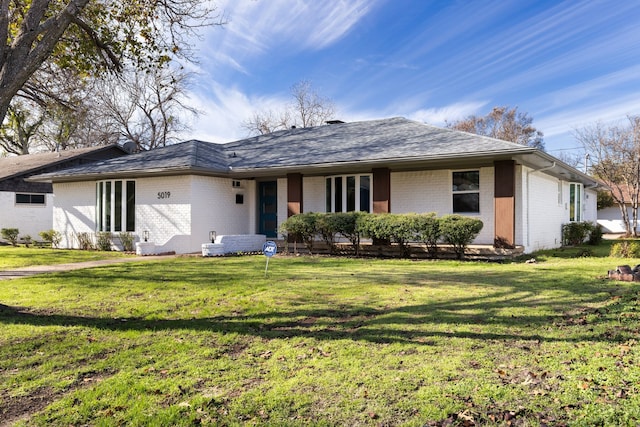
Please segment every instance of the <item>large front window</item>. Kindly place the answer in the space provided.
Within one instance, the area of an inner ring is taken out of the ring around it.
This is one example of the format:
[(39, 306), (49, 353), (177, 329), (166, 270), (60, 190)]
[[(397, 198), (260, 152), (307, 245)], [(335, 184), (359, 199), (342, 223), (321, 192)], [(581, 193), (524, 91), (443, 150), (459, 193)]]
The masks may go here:
[(581, 211), (582, 213), (582, 184), (576, 183), (570, 183), (569, 188), (569, 211), (569, 218), (571, 222), (580, 222), (582, 219)]
[(124, 231), (131, 232), (135, 231), (135, 181), (129, 181), (116, 180), (112, 181), (104, 181), (96, 183), (96, 231), (115, 232), (119, 232)]
[(372, 178), (368, 173), (367, 175), (350, 175), (330, 177), (326, 178), (326, 212), (349, 212), (356, 211), (371, 212), (372, 198), (371, 186)]
[(480, 213), (480, 207), (479, 201), (480, 197), (480, 187), (479, 170), (469, 171), (453, 172), (452, 177), (453, 211), (455, 213)]

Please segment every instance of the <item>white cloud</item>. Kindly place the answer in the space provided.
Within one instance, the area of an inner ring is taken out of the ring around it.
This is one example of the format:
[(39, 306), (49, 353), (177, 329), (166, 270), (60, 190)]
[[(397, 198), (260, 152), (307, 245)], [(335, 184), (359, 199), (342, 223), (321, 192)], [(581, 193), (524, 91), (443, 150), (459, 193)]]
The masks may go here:
[(221, 29), (215, 28), (209, 31), (209, 35), (199, 48), (211, 56), (225, 58), (240, 58), (264, 54), (274, 48), (286, 48), (295, 51), (323, 49), (339, 40), (347, 34), (359, 20), (371, 10), (375, 2), (368, 0), (345, 1), (339, 0), (321, 2), (305, 0), (229, 1), (218, 1), (218, 7), (228, 18), (227, 24)]
[(210, 88), (211, 93), (206, 96), (199, 92), (191, 92), (188, 97), (189, 104), (201, 112), (199, 116), (190, 120), (191, 129), (186, 136), (190, 139), (198, 139), (211, 142), (222, 143), (242, 139), (248, 136), (248, 132), (242, 127), (242, 123), (251, 117), (255, 111), (279, 110), (288, 100), (277, 96), (265, 97), (250, 97), (236, 88), (227, 88), (213, 82)]
[(489, 102), (485, 101), (479, 101), (477, 102), (462, 102), (456, 103), (442, 107), (423, 109), (418, 110), (408, 115), (408, 118), (413, 120), (420, 121), (433, 125), (442, 126), (447, 122), (451, 122), (466, 118), (470, 115), (477, 114), (479, 110), (486, 106)]

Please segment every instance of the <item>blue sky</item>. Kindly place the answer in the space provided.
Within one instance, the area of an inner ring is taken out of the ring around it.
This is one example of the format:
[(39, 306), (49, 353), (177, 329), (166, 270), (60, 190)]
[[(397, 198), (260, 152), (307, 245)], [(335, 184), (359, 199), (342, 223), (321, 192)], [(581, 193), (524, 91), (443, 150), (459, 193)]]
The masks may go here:
[(349, 121), (401, 116), (439, 126), (472, 114), (484, 115), (497, 105), (514, 106), (533, 117), (535, 126), (544, 133), (546, 148), (551, 154), (572, 153), (571, 149), (579, 146), (572, 134), (573, 130), (600, 122), (623, 121), (628, 114), (640, 114), (640, 0), (606, 1), (553, 1), (501, 0), (497, 1), (359, 0), (221, 0), (214, 3), (227, 16), (228, 24), (208, 29), (195, 46), (199, 52), (198, 74), (190, 95), (190, 103), (204, 113), (192, 123), (191, 137), (216, 142), (224, 142), (247, 137), (241, 123), (256, 111), (277, 110), (290, 100), (290, 86), (302, 80), (309, 80), (317, 92), (335, 102), (340, 120)]

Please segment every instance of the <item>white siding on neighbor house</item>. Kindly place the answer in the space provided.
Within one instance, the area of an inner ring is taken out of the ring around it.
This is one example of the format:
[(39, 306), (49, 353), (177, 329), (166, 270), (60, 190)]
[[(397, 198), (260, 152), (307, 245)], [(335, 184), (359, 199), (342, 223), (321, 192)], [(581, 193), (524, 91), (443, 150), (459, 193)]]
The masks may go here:
[(92, 181), (90, 182), (64, 183), (53, 184), (53, 190), (55, 195), (55, 205), (53, 209), (53, 229), (57, 231), (61, 234), (60, 248), (77, 248), (78, 245), (76, 237), (77, 233), (95, 233), (96, 229), (95, 223), (96, 211), (96, 183)]
[[(597, 223), (603, 227), (603, 231), (607, 233), (626, 233), (626, 228), (622, 219), (622, 215), (619, 207), (617, 204), (614, 206), (602, 209), (597, 211)], [(632, 220), (632, 210), (630, 206), (626, 206), (627, 214), (630, 221)]]
[[(201, 250), (201, 245), (208, 242), (210, 231), (215, 231), (219, 235), (255, 234), (256, 230), (257, 218), (255, 213), (256, 209), (256, 183), (252, 180), (239, 180), (241, 187), (233, 187), (231, 179), (224, 178), (192, 176), (192, 238), (190, 252), (196, 252)], [(243, 204), (237, 204), (236, 200), (237, 193), (243, 195)]]
[(523, 195), (524, 222), (523, 226), (525, 253), (557, 247), (562, 244), (562, 225), (569, 220), (568, 206), (569, 184), (562, 182), (562, 204), (558, 199), (558, 184), (559, 180), (546, 174), (542, 171), (538, 172), (526, 167), (522, 168), (524, 190)]
[[(423, 213), (434, 212), (439, 216), (451, 214), (453, 210), (452, 175), (453, 170), (442, 170), (407, 172), (397, 172), (391, 173), (391, 213)], [(494, 240), (494, 167), (489, 167), (480, 168), (480, 214), (464, 214), (479, 219), (483, 222), (483, 229), (473, 243), (480, 244), (493, 244)]]
[(0, 192), (0, 228), (18, 228), (20, 237), (28, 235), (34, 240), (40, 240), (39, 232), (52, 229), (53, 225), (53, 194), (45, 194), (45, 205), (39, 205), (15, 204), (16, 192)]

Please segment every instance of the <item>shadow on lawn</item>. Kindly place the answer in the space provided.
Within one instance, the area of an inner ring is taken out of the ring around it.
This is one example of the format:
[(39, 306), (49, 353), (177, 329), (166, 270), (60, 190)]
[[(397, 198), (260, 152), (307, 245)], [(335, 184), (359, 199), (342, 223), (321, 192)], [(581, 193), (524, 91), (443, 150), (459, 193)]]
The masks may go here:
[[(322, 340), (352, 339), (378, 343), (411, 343), (419, 345), (429, 345), (439, 338), (460, 338), (480, 340), (559, 342), (596, 341), (619, 342), (639, 338), (636, 318), (626, 328), (620, 321), (630, 301), (635, 305), (638, 298), (637, 290), (624, 298), (615, 295), (599, 296), (580, 304), (599, 302), (600, 309), (589, 309), (572, 306), (562, 308), (563, 301), (536, 301), (533, 292), (502, 291), (479, 297), (475, 296), (431, 303), (379, 308), (341, 304), (334, 308), (308, 309), (251, 314), (235, 313), (233, 315), (185, 319), (105, 318), (74, 316), (32, 311), (0, 304), (0, 322), (7, 324), (24, 324), (36, 326), (51, 326), (88, 327), (106, 330), (150, 332), (168, 330), (184, 330), (232, 333), (269, 339), (291, 337), (307, 337)], [(529, 307), (520, 312), (532, 311), (535, 307), (556, 314), (522, 315), (511, 314), (515, 308)]]

